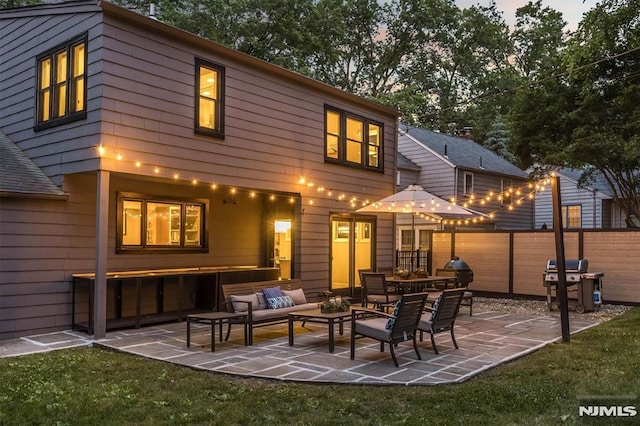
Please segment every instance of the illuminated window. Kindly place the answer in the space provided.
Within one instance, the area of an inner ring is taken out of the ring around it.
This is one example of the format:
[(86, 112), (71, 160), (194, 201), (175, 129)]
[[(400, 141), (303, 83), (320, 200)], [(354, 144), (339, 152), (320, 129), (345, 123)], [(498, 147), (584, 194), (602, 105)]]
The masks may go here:
[(561, 211), (563, 223), (563, 228), (581, 228), (581, 214), (582, 212), (581, 205), (570, 205), (568, 206), (562, 206)]
[(206, 201), (193, 202), (189, 201), (160, 201), (148, 199), (144, 196), (135, 194), (121, 194), (118, 205), (118, 246), (120, 252), (133, 250), (168, 249), (188, 250), (193, 249), (206, 249), (204, 241)]
[(87, 43), (86, 36), (69, 41), (65, 44), (47, 52), (37, 58), (37, 72), (36, 129), (46, 128), (71, 121), (86, 118), (86, 83)]
[(196, 60), (196, 119), (195, 124), (196, 132), (219, 138), (224, 138), (224, 67), (199, 60)]
[(325, 160), (364, 168), (383, 170), (382, 151), (383, 144), (382, 133), (383, 125), (366, 119), (334, 109), (326, 108), (325, 115)]

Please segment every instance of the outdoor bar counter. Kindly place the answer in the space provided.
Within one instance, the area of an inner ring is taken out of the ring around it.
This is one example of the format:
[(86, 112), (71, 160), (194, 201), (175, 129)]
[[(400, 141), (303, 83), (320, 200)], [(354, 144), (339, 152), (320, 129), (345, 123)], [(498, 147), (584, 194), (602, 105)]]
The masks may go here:
[[(107, 331), (133, 327), (138, 328), (142, 325), (173, 321), (182, 321), (188, 314), (209, 311), (216, 311), (220, 309), (220, 284), (227, 284), (274, 280), (278, 280), (278, 269), (270, 267), (242, 266), (201, 267), (107, 272)], [(93, 313), (95, 273), (79, 273), (73, 275), (72, 286), (72, 328), (93, 334)]]

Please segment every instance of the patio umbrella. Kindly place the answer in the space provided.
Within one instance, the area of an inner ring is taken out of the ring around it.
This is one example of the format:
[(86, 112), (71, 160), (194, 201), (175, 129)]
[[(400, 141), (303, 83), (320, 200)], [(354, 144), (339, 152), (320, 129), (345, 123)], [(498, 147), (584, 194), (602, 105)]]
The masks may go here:
[(357, 210), (357, 212), (375, 212), (380, 213), (384, 212), (395, 213), (424, 213), (439, 216), (445, 215), (468, 216), (473, 214), (471, 211), (453, 203), (447, 201), (425, 190), (420, 185), (409, 185), (406, 189), (377, 201), (370, 204)]
[[(401, 191), (370, 204), (357, 210), (357, 212), (390, 213), (403, 213), (412, 215), (411, 229), (413, 234), (415, 226), (415, 215), (421, 213), (433, 216), (440, 218), (444, 215), (449, 216), (470, 216), (474, 214), (470, 211), (460, 206), (445, 200), (425, 190), (419, 185), (410, 185)], [(412, 237), (412, 253), (414, 250), (414, 240)]]

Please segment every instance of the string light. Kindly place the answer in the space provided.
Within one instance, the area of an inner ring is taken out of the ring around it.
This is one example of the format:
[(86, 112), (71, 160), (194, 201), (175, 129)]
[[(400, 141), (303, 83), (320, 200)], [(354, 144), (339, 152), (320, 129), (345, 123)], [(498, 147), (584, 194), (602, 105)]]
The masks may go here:
[[(473, 205), (476, 200), (479, 205), (485, 207), (493, 200), (506, 204), (500, 207), (508, 211), (513, 211), (515, 207), (523, 205), (523, 200), (534, 200), (536, 192), (542, 192), (547, 190), (551, 180), (548, 176), (543, 180), (525, 183), (521, 188), (510, 187), (505, 190), (498, 192), (491, 190), (483, 196), (476, 194), (469, 194), (468, 199), (461, 205), (466, 208)], [(317, 185), (302, 175), (297, 179), (298, 184), (303, 185), (310, 189), (315, 188), (314, 192), (322, 194), (328, 198), (334, 198), (334, 191), (323, 185)], [(335, 200), (340, 201), (348, 201), (351, 207), (371, 205), (370, 200), (358, 201), (358, 196), (341, 193)], [(471, 219), (472, 223), (477, 223), (478, 218), (482, 223), (485, 217), (495, 219), (495, 211)], [(109, 149), (101, 144), (95, 148), (100, 156), (107, 156)], [(420, 215), (423, 219), (446, 224), (446, 221), (429, 216)], [(119, 151), (111, 156), (119, 161), (123, 161), (124, 155)], [(155, 175), (160, 176), (162, 171), (160, 167), (156, 165), (152, 170)], [(141, 168), (144, 163), (140, 160), (136, 160), (134, 164), (137, 168)], [(176, 181), (181, 177), (176, 171), (172, 176)], [(256, 191), (250, 191), (249, 195), (252, 199), (257, 195)], [(216, 190), (218, 185), (214, 183), (210, 183), (211, 190)], [(407, 203), (405, 207), (409, 210), (416, 202)], [(373, 203), (376, 208), (385, 208), (380, 203)], [(456, 197), (451, 197), (451, 204), (456, 205)], [(295, 197), (289, 197), (289, 203), (295, 203)], [(237, 188), (230, 188), (232, 195), (237, 192)], [(315, 201), (311, 198), (307, 204), (314, 205)], [(199, 183), (195, 177), (191, 182), (195, 185)], [(276, 197), (272, 194), (268, 198), (274, 201)], [(395, 203), (392, 203), (388, 210), (395, 208)], [(421, 203), (421, 208), (426, 208), (426, 203)], [(436, 204), (434, 200), (430, 200), (432, 205)], [(510, 200), (508, 205), (503, 201)], [(431, 207), (434, 212), (436, 207)], [(470, 223), (467, 219), (464, 223)], [(553, 171), (551, 176), (556, 175)], [(457, 223), (452, 220), (451, 224)], [(447, 206), (450, 211), (451, 206)]]

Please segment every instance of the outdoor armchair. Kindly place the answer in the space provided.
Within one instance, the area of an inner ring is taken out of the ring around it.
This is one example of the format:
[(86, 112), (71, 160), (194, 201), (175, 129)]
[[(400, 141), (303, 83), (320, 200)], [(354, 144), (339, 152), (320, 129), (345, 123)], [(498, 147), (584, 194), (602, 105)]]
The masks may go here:
[(417, 328), (422, 314), (427, 296), (426, 292), (403, 295), (394, 309), (393, 314), (363, 309), (353, 309), (351, 321), (351, 360), (355, 359), (355, 339), (366, 337), (380, 341), (380, 351), (384, 352), (385, 343), (389, 344), (391, 356), (396, 367), (399, 366), (395, 353), (394, 347), (401, 342), (412, 340), (418, 360), (422, 360), (416, 341)]
[(377, 272), (362, 272), (360, 273), (363, 292), (363, 306), (367, 307), (369, 303), (373, 305), (374, 308), (383, 311), (393, 307), (401, 297), (401, 295), (391, 292), (388, 283), (386, 282), (385, 273)]
[(432, 346), (437, 355), (439, 352), (436, 345), (434, 336), (438, 333), (449, 331), (454, 345), (457, 350), (458, 348), (454, 332), (455, 321), (464, 292), (464, 289), (455, 289), (451, 290), (444, 290), (437, 300), (434, 302), (432, 307), (427, 307), (419, 322), (418, 328), (420, 332), (420, 341), (423, 341), (423, 331), (430, 334)]

